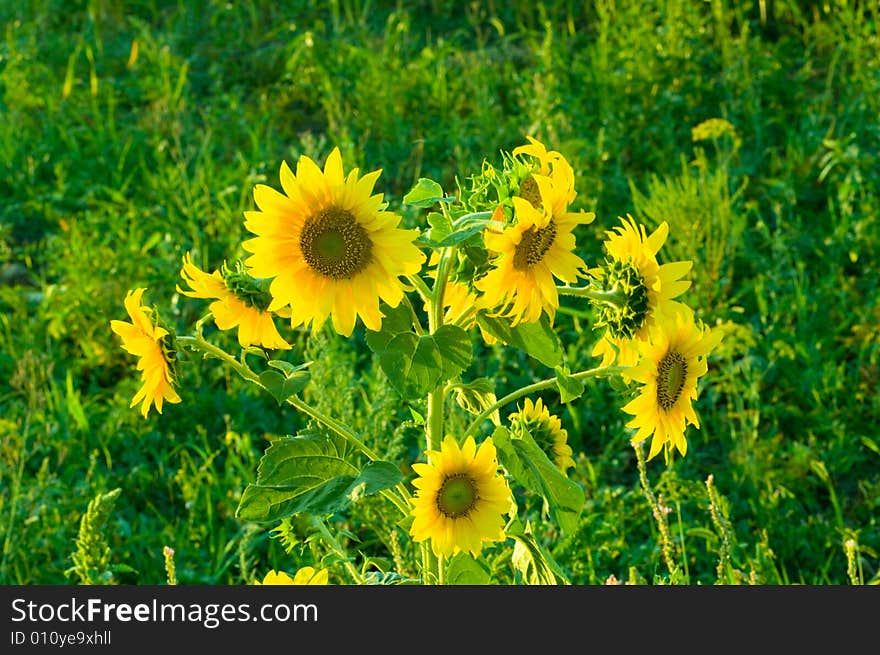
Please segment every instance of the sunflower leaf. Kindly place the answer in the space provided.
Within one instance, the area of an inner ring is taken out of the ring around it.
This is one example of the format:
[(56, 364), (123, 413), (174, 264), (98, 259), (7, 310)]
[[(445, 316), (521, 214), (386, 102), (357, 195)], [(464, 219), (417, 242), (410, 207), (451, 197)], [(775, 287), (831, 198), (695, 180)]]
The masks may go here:
[(316, 514), (331, 514), (341, 510), (360, 499), (374, 494), (397, 484), (404, 478), (396, 464), (385, 461), (372, 462), (361, 468), (353, 461), (344, 441), (333, 435), (307, 433), (296, 436), (277, 439), (265, 452), (259, 465), (256, 483), (246, 486), (235, 515), (242, 519), (253, 521), (275, 521), (305, 512)]
[(403, 203), (406, 205), (421, 208), (426, 208), (431, 206), (440, 201), (447, 202), (454, 200), (454, 198), (446, 197), (440, 184), (435, 181), (428, 178), (419, 178), (416, 184), (403, 198)]
[(433, 339), (440, 353), (442, 364), (442, 381), (452, 379), (458, 376), (470, 366), (473, 355), (473, 348), (471, 340), (466, 331), (459, 327), (451, 325), (443, 325), (436, 330), (434, 334), (423, 338)]
[(373, 353), (380, 354), (394, 337), (399, 334), (412, 331), (412, 315), (407, 307), (402, 303), (393, 308), (383, 305), (382, 310), (384, 315), (380, 331), (366, 330), (366, 343)]
[(283, 375), (275, 371), (265, 371), (260, 374), (259, 379), (262, 386), (275, 398), (279, 405), (283, 404), (287, 399), (303, 390), (307, 385), (310, 380), (310, 376), (309, 372), (302, 370), (296, 370), (288, 375)]
[(555, 368), (556, 384), (559, 391), (561, 402), (566, 403), (578, 398), (583, 394), (585, 387), (584, 383), (580, 380), (572, 376), (568, 368), (564, 366), (558, 366)]
[(554, 368), (562, 364), (563, 352), (557, 335), (550, 325), (544, 314), (539, 321), (531, 323), (520, 323), (513, 327), (502, 318), (491, 317), (481, 312), (477, 314), (477, 321), (483, 329), (503, 343), (511, 345), (525, 352), (535, 359), (549, 367)]
[(421, 397), (436, 388), (440, 381), (442, 375), (443, 361), (438, 347), (435, 341), (428, 337), (419, 337), (415, 333), (407, 332), (396, 335), (380, 354), (380, 364), (392, 385), (402, 397), (409, 399)]
[(507, 535), (515, 540), (512, 558), (512, 562), (514, 569), (521, 577), (524, 583), (530, 585), (543, 585), (570, 584), (562, 569), (545, 548), (537, 541), (532, 533), (531, 525), (527, 524), (524, 530), (513, 531), (508, 530)]
[(448, 561), (446, 572), (446, 584), (451, 585), (485, 585), (489, 584), (491, 577), (490, 571), (482, 564), (465, 552), (459, 552)]
[[(488, 378), (482, 377), (474, 380), (467, 384), (458, 385), (454, 389), (456, 403), (470, 414), (478, 415), (496, 402), (497, 398), (494, 391), (495, 387), (494, 382)], [(500, 424), (500, 415), (496, 409), (491, 418), (496, 425)]]
[(583, 489), (556, 467), (525, 428), (512, 433), (503, 426), (498, 426), (493, 433), (493, 440), (496, 446), (500, 462), (517, 482), (530, 491), (543, 497), (550, 514), (564, 533), (571, 534), (576, 530), (578, 522), (585, 500)]
[(443, 381), (457, 377), (470, 365), (472, 358), (472, 344), (466, 332), (455, 326), (442, 326), (432, 335), (417, 335), (407, 328), (392, 335), (393, 330), (402, 327), (401, 323), (394, 322), (380, 332), (368, 332), (367, 337), (368, 346), (379, 356), (379, 363), (393, 388), (405, 399), (419, 398), (434, 390)]

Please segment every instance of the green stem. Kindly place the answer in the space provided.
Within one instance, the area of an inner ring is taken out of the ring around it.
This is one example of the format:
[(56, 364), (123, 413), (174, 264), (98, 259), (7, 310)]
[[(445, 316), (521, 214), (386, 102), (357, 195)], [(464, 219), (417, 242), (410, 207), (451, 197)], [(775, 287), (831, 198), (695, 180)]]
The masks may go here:
[(598, 289), (587, 287), (557, 286), (557, 292), (561, 295), (572, 296), (586, 298), (618, 307), (626, 307), (628, 300), (627, 295), (623, 292), (616, 288), (609, 290)]
[(661, 550), (663, 558), (671, 577), (673, 584), (677, 582), (681, 576), (680, 570), (673, 557), (673, 546), (670, 531), (664, 515), (647, 479), (646, 462), (642, 443), (631, 443), (637, 455), (637, 462), (642, 490), (652, 510), (652, 513), (660, 533)]
[(414, 286), (424, 302), (429, 303), (432, 293), (430, 289), (424, 281), (419, 275), (416, 274), (407, 276), (407, 278)]
[(317, 529), (325, 540), (341, 558), (347, 570), (354, 580), (356, 584), (364, 584), (364, 578), (351, 563), (351, 559), (346, 550), (338, 541), (329, 530), (323, 519), (313, 515), (311, 518), (313, 524)]
[[(350, 428), (321, 412), (307, 403), (294, 396), (286, 399), (287, 403), (326, 426), (348, 442), (367, 457), (371, 461), (379, 460), (378, 455), (362, 442)], [(194, 348), (223, 361), (232, 368), (242, 377), (265, 389), (257, 373), (228, 353), (220, 348), (206, 341), (197, 330), (197, 336), (179, 336), (175, 338), (177, 342)], [(402, 483), (395, 486), (403, 499), (385, 490), (381, 492), (385, 497), (392, 501), (399, 510), (406, 516), (409, 512), (408, 501), (411, 495)]]
[(416, 334), (420, 336), (424, 334), (424, 329), (419, 319), (415, 309), (409, 297), (404, 293), (403, 302), (409, 310), (412, 320), (412, 324)]
[[(428, 394), (427, 403), (426, 432), (426, 448), (428, 452), (439, 448), (444, 436), (445, 390), (443, 386), (439, 386)], [(442, 250), (433, 289), (430, 295), (428, 310), (429, 322), (429, 333), (434, 334), (443, 324), (443, 298), (446, 286), (451, 258), (451, 248)], [(422, 545), (423, 553), (424, 574), (426, 579), (429, 574), (436, 576), (438, 584), (442, 584), (442, 558), (436, 558), (431, 551), (426, 540)], [(430, 464), (430, 454), (427, 460)]]
[[(465, 431), (464, 437), (474, 435), (482, 423), (496, 411), (508, 404), (524, 396), (554, 387), (557, 382), (555, 377), (525, 386), (505, 396), (484, 410), (473, 420)], [(618, 366), (605, 366), (578, 372), (570, 376), (579, 379), (585, 379), (607, 375), (617, 374), (627, 367)]]
[(460, 217), (452, 222), (453, 231), (468, 221), (488, 219), (492, 217), (494, 211), (483, 211), (481, 212), (476, 212), (467, 214)]

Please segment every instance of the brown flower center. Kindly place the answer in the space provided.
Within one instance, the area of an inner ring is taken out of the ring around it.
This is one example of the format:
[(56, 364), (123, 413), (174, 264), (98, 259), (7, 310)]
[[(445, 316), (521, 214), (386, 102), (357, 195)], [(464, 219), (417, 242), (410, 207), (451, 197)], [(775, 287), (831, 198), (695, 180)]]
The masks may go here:
[(518, 195), (529, 202), (535, 209), (540, 209), (542, 205), (542, 198), (540, 193), (540, 189), (536, 180), (532, 175), (528, 175), (528, 177), (524, 178), (520, 184)]
[(662, 409), (668, 411), (675, 405), (682, 393), (688, 370), (687, 362), (683, 355), (674, 350), (664, 356), (659, 363), (657, 369), (657, 402)]
[(449, 518), (457, 518), (468, 515), (476, 504), (478, 497), (476, 483), (471, 477), (465, 474), (457, 474), (446, 478), (437, 494), (436, 505), (439, 512)]
[(371, 263), (373, 244), (367, 232), (357, 221), (352, 213), (346, 210), (331, 206), (307, 219), (302, 229), (300, 240), (300, 247), (304, 258), (311, 268), (322, 275), (336, 280), (350, 278), (366, 268)]
[(557, 228), (552, 218), (546, 227), (538, 229), (532, 227), (524, 232), (514, 251), (513, 266), (519, 270), (525, 270), (542, 261), (546, 253), (554, 242), (557, 232)]

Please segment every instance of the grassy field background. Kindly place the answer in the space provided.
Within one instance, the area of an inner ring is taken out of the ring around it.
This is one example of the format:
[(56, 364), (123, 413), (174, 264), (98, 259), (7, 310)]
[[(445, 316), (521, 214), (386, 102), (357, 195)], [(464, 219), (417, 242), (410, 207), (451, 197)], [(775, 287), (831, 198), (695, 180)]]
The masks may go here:
[[(605, 230), (628, 212), (651, 227), (666, 219), (672, 228), (661, 258), (695, 260), (688, 300), (703, 320), (726, 331), (697, 406), (703, 429), (688, 431), (690, 451), (667, 468), (659, 457), (648, 464), (649, 481), (665, 509), (685, 583), (850, 584), (880, 582), (880, 293), (880, 161), (880, 11), (876, 2), (624, 0), (521, 2), (244, 2), (27, 0), (0, 4), (0, 528), (1, 584), (76, 583), (71, 566), (80, 519), (94, 496), (121, 488), (103, 531), (115, 582), (164, 584), (163, 546), (173, 547), (181, 584), (235, 584), (252, 581), (270, 568), (293, 570), (317, 556), (312, 543), (291, 544), (233, 516), (242, 490), (252, 480), (269, 435), (293, 433), (303, 420), (211, 362), (196, 362), (181, 371), (184, 402), (146, 420), (128, 404), (139, 385), (132, 358), (121, 349), (108, 321), (125, 318), (122, 301), (128, 289), (142, 286), (180, 332), (190, 329), (203, 307), (174, 293), (183, 252), (212, 265), (238, 257), (254, 183), (277, 185), (279, 164), (307, 154), (320, 162), (338, 144), (347, 168), (384, 169), (378, 185), (394, 208), (419, 176), (433, 177), (447, 188), (532, 134), (568, 157), (576, 173), (577, 207), (596, 212), (597, 220), (578, 233), (580, 255), (595, 262)], [(540, 537), (574, 584), (669, 581), (616, 392), (600, 381), (570, 406), (544, 396), (568, 429), (587, 503), (577, 534), (564, 538), (546, 531)], [(370, 356), (360, 327), (350, 341), (329, 332), (292, 337), (316, 361), (309, 401), (362, 429), (378, 452), (400, 459), (418, 457), (417, 431)], [(556, 321), (572, 365), (591, 366), (590, 311), (567, 298)], [(371, 531), (373, 504), (332, 519), (353, 547), (381, 559), (398, 536)], [(522, 356), (475, 357), (502, 390), (548, 375)], [(737, 133), (695, 143), (691, 129), (711, 117), (728, 119)], [(342, 566), (332, 569), (331, 582), (347, 582)], [(234, 335), (213, 333), (218, 342), (233, 345)]]

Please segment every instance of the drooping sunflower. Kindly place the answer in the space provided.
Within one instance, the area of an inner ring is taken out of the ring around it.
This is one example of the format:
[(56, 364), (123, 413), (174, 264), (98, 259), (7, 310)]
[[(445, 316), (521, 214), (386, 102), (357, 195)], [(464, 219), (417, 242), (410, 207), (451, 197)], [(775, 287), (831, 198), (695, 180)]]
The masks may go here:
[(254, 585), (328, 585), (329, 574), (326, 569), (317, 570), (310, 566), (306, 566), (299, 569), (293, 578), (283, 571), (278, 572), (271, 570), (267, 573), (262, 582), (256, 581)]
[(623, 407), (623, 411), (635, 417), (625, 425), (638, 430), (632, 441), (639, 442), (652, 436), (648, 460), (657, 455), (661, 449), (674, 447), (684, 456), (687, 450), (685, 430), (689, 423), (699, 429), (699, 421), (692, 404), (698, 397), (697, 380), (707, 372), (707, 355), (721, 341), (722, 333), (697, 324), (691, 312), (680, 312), (665, 317), (649, 329), (649, 339), (637, 343), (640, 356), (638, 364), (623, 371), (623, 376), (642, 385), (638, 396)]
[(155, 316), (153, 310), (141, 304), (144, 288), (138, 288), (127, 293), (124, 305), (132, 322), (110, 320), (110, 328), (123, 339), (122, 349), (140, 358), (136, 367), (141, 373), (143, 384), (131, 401), (130, 408), (142, 400), (141, 413), (146, 418), (152, 404), (161, 415), (164, 400), (170, 403), (180, 403), (181, 399), (175, 389), (174, 358), (175, 352), (173, 335), (164, 327), (150, 319)]
[(475, 288), (483, 293), (478, 302), (480, 308), (494, 310), (495, 314), (508, 317), (513, 325), (538, 321), (545, 310), (552, 323), (559, 304), (555, 278), (568, 283), (575, 282), (585, 268), (583, 260), (575, 254), (576, 240), (573, 231), (578, 225), (591, 223), (596, 215), (591, 212), (568, 212), (566, 206), (557, 202), (558, 197), (549, 178), (535, 174), (543, 200), (544, 211), (540, 211), (524, 198), (513, 197), (516, 222), (499, 233), (487, 231), (484, 238), (487, 248), (493, 256), (492, 267), (487, 274), (474, 283)]
[(600, 315), (595, 327), (606, 327), (593, 349), (592, 356), (602, 356), (602, 367), (616, 362), (622, 366), (632, 366), (638, 358), (638, 342), (647, 340), (650, 327), (663, 315), (690, 311), (684, 304), (673, 300), (690, 288), (691, 281), (682, 279), (692, 268), (691, 260), (659, 264), (656, 256), (668, 236), (668, 224), (664, 221), (649, 236), (644, 225), (638, 223), (628, 214), (626, 219), (620, 218), (621, 225), (606, 232), (608, 238), (603, 244), (608, 255), (604, 266), (590, 269), (590, 273), (608, 290), (624, 294), (626, 298), (625, 306), (621, 307), (610, 303), (595, 302)]
[(190, 297), (216, 300), (210, 304), (209, 308), (219, 329), (226, 330), (238, 327), (238, 342), (244, 348), (254, 344), (269, 349), (290, 349), (291, 345), (282, 338), (273, 321), (272, 314), (267, 310), (272, 300), (266, 285), (248, 275), (240, 266), (231, 271), (226, 265), (210, 274), (193, 265), (190, 253), (186, 253), (183, 258), (183, 265), (180, 272), (181, 277), (190, 286), (191, 292), (177, 286), (178, 292)]
[(373, 194), (374, 184), (382, 171), (376, 170), (361, 177), (357, 168), (344, 175), (340, 151), (335, 147), (326, 160), (323, 171), (307, 156), (299, 157), (295, 175), (284, 161), (281, 166), (280, 177), (283, 194), (266, 185), (255, 185), (254, 198), (260, 211), (245, 211), (245, 228), (258, 236), (241, 244), (251, 254), (244, 263), (255, 278), (272, 278), (269, 289), (272, 299), (267, 311), (277, 311), (289, 305), (292, 327), (310, 323), (314, 332), (330, 317), (335, 331), (345, 336), (351, 336), (358, 316), (370, 330), (380, 330), (383, 316), (379, 306), (380, 299), (395, 308), (403, 298), (403, 285), (398, 277), (418, 273), (426, 257), (413, 242), (418, 235), (417, 231), (398, 228), (400, 216), (384, 209), (383, 194)]
[(556, 416), (551, 414), (540, 398), (534, 403), (527, 398), (522, 409), (509, 415), (512, 431), (525, 429), (549, 458), (563, 473), (567, 473), (567, 469), (576, 465), (572, 457), (573, 451), (567, 442), (568, 432), (562, 427), (561, 420)]
[(433, 552), (437, 555), (450, 555), (461, 550), (478, 556), (485, 542), (504, 541), (504, 516), (510, 509), (511, 493), (506, 481), (499, 471), (495, 446), (490, 436), (477, 447), (473, 437), (468, 437), (461, 447), (452, 436), (447, 436), (442, 442), (440, 451), (428, 451), (429, 463), (417, 463), (412, 466), (418, 477), (412, 482), (417, 491), (413, 501), (412, 515), (414, 519), (409, 532), (417, 543), (430, 539)]
[(539, 188), (537, 175), (549, 178), (552, 183), (552, 202), (556, 204), (570, 204), (576, 196), (576, 192), (574, 188), (574, 173), (572, 167), (562, 154), (554, 150), (548, 151), (544, 144), (530, 136), (526, 136), (529, 144), (516, 147), (512, 152), (513, 156), (527, 155), (535, 159), (532, 169), (524, 175), (519, 186), (518, 195), (527, 200), (536, 208), (540, 208), (542, 202), (546, 202)]

